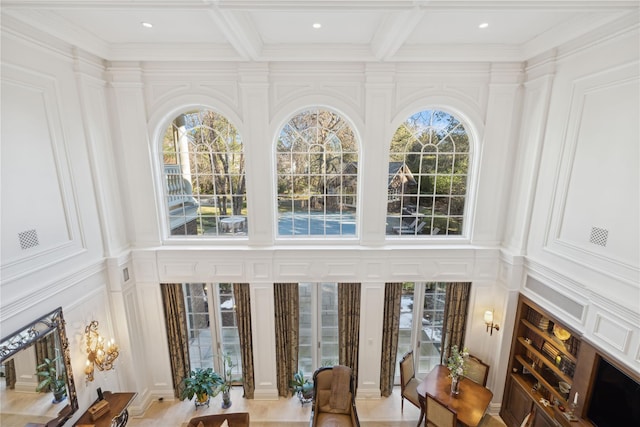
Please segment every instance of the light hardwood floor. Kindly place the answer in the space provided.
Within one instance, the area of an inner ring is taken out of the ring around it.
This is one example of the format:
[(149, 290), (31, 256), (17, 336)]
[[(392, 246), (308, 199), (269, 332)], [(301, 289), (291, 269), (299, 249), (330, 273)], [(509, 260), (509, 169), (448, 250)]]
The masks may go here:
[(24, 427), (27, 422), (45, 422), (56, 417), (58, 412), (68, 403), (68, 399), (58, 403), (52, 403), (53, 393), (39, 393), (35, 392), (35, 384), (32, 391), (26, 392), (22, 392), (11, 390), (6, 388), (5, 378), (0, 378), (0, 427)]
[[(306, 403), (303, 407), (296, 398), (282, 398), (266, 401), (243, 399), (241, 388), (233, 388), (232, 393), (232, 406), (227, 410), (220, 409), (221, 397), (219, 396), (211, 400), (209, 407), (204, 406), (197, 409), (192, 401), (173, 401), (153, 402), (142, 417), (130, 417), (128, 427), (182, 427), (191, 417), (229, 412), (250, 412), (251, 427), (282, 426), (291, 427), (308, 426), (311, 413), (311, 405)], [(398, 387), (389, 398), (356, 400), (356, 406), (362, 427), (415, 427), (419, 417), (419, 409), (406, 401), (402, 412)], [(505, 424), (497, 417), (492, 417), (491, 423), (485, 427), (501, 427)]]
[[(127, 427), (183, 427), (191, 417), (229, 412), (249, 412), (251, 416), (251, 427), (273, 427), (277, 426), (296, 427), (308, 426), (311, 413), (311, 404), (301, 405), (297, 398), (280, 398), (276, 400), (251, 400), (242, 398), (242, 388), (235, 386), (232, 390), (232, 406), (225, 410), (221, 409), (221, 397), (219, 396), (211, 400), (209, 407), (204, 406), (197, 409), (192, 401), (154, 401), (142, 416), (131, 416)], [(400, 391), (397, 386), (390, 397), (377, 399), (357, 399), (356, 406), (362, 427), (416, 427), (420, 410), (405, 400), (404, 411), (401, 412)], [(11, 416), (7, 413), (0, 415), (0, 427), (23, 427), (26, 421), (22, 417), (27, 416), (29, 421), (42, 421), (56, 417), (60, 405), (51, 404), (51, 394), (19, 393), (3, 390), (0, 384), (0, 408), (6, 410), (10, 408)], [(491, 423), (482, 427), (503, 427), (504, 423), (497, 417), (492, 417)]]

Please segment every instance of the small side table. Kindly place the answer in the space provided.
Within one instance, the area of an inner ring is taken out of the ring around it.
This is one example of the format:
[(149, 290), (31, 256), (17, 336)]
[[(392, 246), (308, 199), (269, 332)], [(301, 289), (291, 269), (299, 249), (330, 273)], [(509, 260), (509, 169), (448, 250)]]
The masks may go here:
[[(95, 421), (91, 420), (91, 416), (87, 410), (74, 425), (75, 426), (112, 427), (123, 427), (127, 424), (129, 415), (127, 409), (137, 394), (132, 392), (113, 393), (108, 391), (103, 394), (104, 399), (108, 401), (110, 406), (110, 410)], [(98, 401), (97, 399), (94, 404)]]

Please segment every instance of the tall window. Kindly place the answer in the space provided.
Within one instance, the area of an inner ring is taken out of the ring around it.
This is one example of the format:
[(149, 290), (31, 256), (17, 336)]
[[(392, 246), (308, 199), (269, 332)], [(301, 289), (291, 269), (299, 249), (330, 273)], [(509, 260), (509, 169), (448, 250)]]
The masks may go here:
[(443, 111), (433, 110), (426, 110), (410, 116), (396, 131), (391, 142), (388, 180), (387, 235), (462, 235), (469, 166), (469, 138), (464, 126), (452, 115)]
[(191, 369), (200, 368), (214, 368), (218, 373), (223, 369), (220, 356), (224, 354), (229, 354), (234, 365), (232, 374), (235, 379), (239, 379), (242, 374), (240, 342), (236, 320), (232, 283), (207, 284), (203, 283), (185, 283), (183, 286), (187, 316), (187, 323), (189, 338), (189, 352)]
[(278, 236), (352, 236), (356, 234), (357, 180), (358, 168), (358, 149), (354, 133), (345, 120), (335, 113), (324, 109), (313, 109), (301, 113), (292, 118), (281, 130), (277, 146)]
[(331, 366), (338, 364), (339, 354), (338, 327), (338, 296), (337, 283), (298, 283), (300, 312), (298, 365), (308, 378), (318, 368), (322, 366)]
[[(424, 376), (440, 363), (441, 343), (447, 284), (442, 282), (421, 283), (404, 282), (401, 303), (400, 328), (399, 332), (397, 361), (401, 359), (403, 354), (410, 350), (414, 350), (416, 369), (416, 375)], [(399, 381), (399, 369), (396, 365), (396, 376)]]
[(162, 143), (162, 149), (165, 184), (165, 202), (170, 235), (222, 236), (241, 236), (247, 233), (247, 217), (244, 156), (242, 143), (238, 130), (223, 116), (207, 109), (180, 114), (167, 128)]

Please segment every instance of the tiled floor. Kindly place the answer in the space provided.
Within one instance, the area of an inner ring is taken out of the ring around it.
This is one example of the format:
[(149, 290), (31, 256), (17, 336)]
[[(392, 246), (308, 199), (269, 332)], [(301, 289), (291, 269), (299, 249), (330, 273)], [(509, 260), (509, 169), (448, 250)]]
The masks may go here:
[[(251, 400), (242, 398), (242, 388), (233, 388), (232, 393), (232, 407), (226, 410), (220, 409), (221, 399), (220, 395), (211, 400), (210, 407), (200, 407), (196, 410), (194, 403), (190, 401), (154, 402), (142, 417), (131, 417), (128, 423), (128, 427), (181, 427), (191, 418), (197, 416), (229, 412), (249, 412), (251, 417), (251, 427), (271, 427), (280, 425), (289, 427), (308, 426), (311, 413), (311, 405), (306, 403), (303, 407), (298, 400), (293, 398), (274, 400)], [(419, 409), (405, 401), (404, 411), (401, 411), (399, 389), (394, 389), (394, 393), (389, 398), (356, 400), (356, 405), (359, 418), (363, 427), (415, 427), (419, 417)], [(495, 417), (495, 423), (491, 423), (491, 427), (505, 425)]]

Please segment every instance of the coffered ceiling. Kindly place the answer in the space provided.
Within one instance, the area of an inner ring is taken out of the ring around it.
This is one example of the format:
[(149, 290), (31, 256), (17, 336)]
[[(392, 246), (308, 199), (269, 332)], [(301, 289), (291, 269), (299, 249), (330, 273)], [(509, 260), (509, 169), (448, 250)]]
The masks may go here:
[[(2, 24), (15, 28), (23, 23), (108, 60), (202, 60), (249, 61), (522, 61), (606, 25), (612, 25), (626, 15), (632, 19), (638, 19), (639, 1), (590, 0), (265, 0), (2, 0)], [(486, 28), (478, 28), (481, 23), (489, 24)]]

